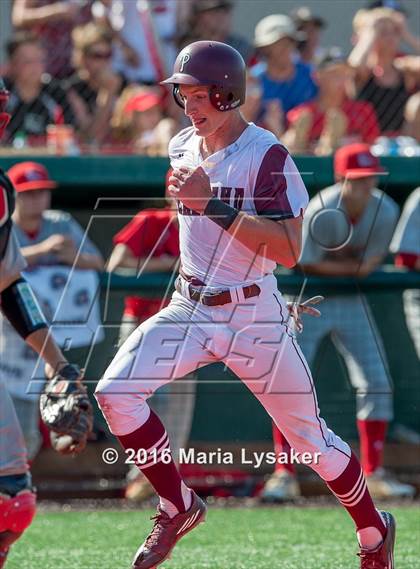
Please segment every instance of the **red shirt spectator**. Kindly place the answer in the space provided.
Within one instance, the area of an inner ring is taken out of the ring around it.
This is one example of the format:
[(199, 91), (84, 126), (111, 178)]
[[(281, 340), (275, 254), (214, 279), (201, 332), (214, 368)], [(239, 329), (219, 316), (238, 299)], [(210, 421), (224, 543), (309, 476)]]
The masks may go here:
[[(153, 259), (167, 257), (175, 258), (179, 257), (179, 240), (178, 229), (175, 212), (171, 209), (148, 209), (138, 213), (132, 221), (116, 234), (113, 240), (114, 245), (124, 244), (138, 261), (139, 270), (145, 262), (145, 269), (148, 270), (146, 260), (149, 256)], [(160, 310), (162, 305), (162, 298), (145, 298), (137, 295), (126, 297), (125, 302), (124, 316), (131, 316), (143, 321), (150, 317)]]
[[(345, 138), (355, 138), (359, 141), (371, 143), (380, 135), (380, 131), (374, 110), (371, 104), (367, 102), (347, 99), (341, 104), (340, 109), (347, 118), (347, 130), (345, 134)], [(313, 101), (300, 105), (287, 113), (287, 118), (290, 125), (294, 124), (303, 112), (310, 111), (312, 118), (312, 126), (309, 135), (309, 142), (315, 142), (320, 138), (325, 126), (325, 111), (321, 109), (318, 101)]]
[(353, 72), (340, 52), (337, 48), (332, 48), (318, 59), (318, 67), (312, 74), (319, 87), (319, 96), (313, 101), (304, 103), (290, 110), (287, 114), (288, 129), (281, 138), (292, 153), (313, 153), (317, 155), (330, 155), (340, 146), (356, 142), (371, 143), (379, 136), (380, 132), (375, 111), (370, 103), (363, 101), (356, 101), (349, 98), (353, 88)]

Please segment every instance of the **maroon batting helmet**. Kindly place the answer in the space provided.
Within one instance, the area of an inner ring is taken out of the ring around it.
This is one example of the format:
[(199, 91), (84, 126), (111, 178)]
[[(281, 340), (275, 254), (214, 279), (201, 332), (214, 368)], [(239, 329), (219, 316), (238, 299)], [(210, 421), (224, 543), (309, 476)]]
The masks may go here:
[(2, 78), (0, 76), (0, 140), (2, 135), (10, 120), (10, 114), (6, 113), (6, 108), (8, 103), (9, 97), (9, 93), (6, 87)]
[(225, 43), (213, 41), (197, 41), (186, 46), (179, 54), (175, 62), (172, 76), (162, 82), (162, 84), (172, 84), (174, 98), (178, 105), (184, 108), (184, 104), (179, 91), (179, 85), (202, 86), (208, 86), (211, 104), (219, 111), (227, 111), (238, 107), (244, 103), (246, 90), (246, 68), (244, 60), (237, 50)]

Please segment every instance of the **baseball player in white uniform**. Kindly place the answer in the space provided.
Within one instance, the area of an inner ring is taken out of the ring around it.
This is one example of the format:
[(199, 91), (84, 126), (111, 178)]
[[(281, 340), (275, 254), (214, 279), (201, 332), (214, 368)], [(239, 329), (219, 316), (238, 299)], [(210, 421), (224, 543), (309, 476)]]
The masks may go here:
[(177, 57), (172, 76), (163, 83), (172, 84), (174, 97), (193, 124), (171, 140), (169, 151), (173, 171), (168, 191), (177, 199), (180, 230), (181, 269), (171, 303), (156, 315), (140, 325), (119, 350), (97, 387), (96, 396), (110, 428), (125, 449), (137, 453), (139, 467), (161, 497), (152, 531), (135, 554), (133, 568), (150, 569), (160, 566), (169, 556), (177, 541), (205, 520), (206, 505), (182, 480), (171, 456), (165, 428), (146, 400), (160, 387), (209, 363), (221, 361), (235, 373), (258, 399), (297, 452), (309, 452), (314, 458), (311, 466), (325, 481), (355, 521), (360, 547), (360, 568), (393, 569), (395, 522), (390, 514), (375, 509), (359, 463), (347, 444), (328, 428), (319, 413), (313, 380), (305, 360), (287, 321), (288, 310), (273, 274), (276, 263), (293, 268), (300, 254), (303, 213), (308, 203), (307, 192), (290, 155), (271, 133), (245, 121), (239, 109), (245, 98), (245, 64), (239, 52), (220, 42), (200, 41), (186, 46)]
[[(420, 186), (410, 194), (405, 204), (391, 244), (391, 250), (396, 256), (395, 261), (398, 266), (404, 266), (411, 270), (420, 271), (420, 240), (419, 236), (420, 228)], [(418, 287), (414, 289), (408, 289), (403, 292), (403, 300), (407, 326), (414, 344), (418, 356), (420, 359), (420, 291)]]

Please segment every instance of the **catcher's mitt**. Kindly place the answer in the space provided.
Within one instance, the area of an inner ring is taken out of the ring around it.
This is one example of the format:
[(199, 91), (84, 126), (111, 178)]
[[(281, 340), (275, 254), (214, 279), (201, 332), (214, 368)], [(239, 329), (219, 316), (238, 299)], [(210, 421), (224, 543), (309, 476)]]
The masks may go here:
[(82, 375), (79, 368), (71, 364), (66, 364), (46, 385), (44, 391), (40, 398), (40, 409), (42, 420), (50, 431), (51, 442), (54, 449), (63, 454), (79, 453), (85, 448), (88, 436), (93, 428), (93, 410), (86, 389), (81, 383)]

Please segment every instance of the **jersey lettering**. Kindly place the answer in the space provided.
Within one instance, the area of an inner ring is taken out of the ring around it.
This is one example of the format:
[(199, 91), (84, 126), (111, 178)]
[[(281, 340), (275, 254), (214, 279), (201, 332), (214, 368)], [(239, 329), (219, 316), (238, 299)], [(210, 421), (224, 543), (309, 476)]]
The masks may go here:
[[(240, 188), (224, 187), (213, 186), (212, 191), (213, 195), (228, 205), (236, 209), (241, 210), (242, 208), (244, 198), (245, 190), (244, 188)], [(179, 200), (177, 204), (178, 208), (178, 213), (181, 215), (194, 216), (199, 215), (197, 212), (187, 207)]]

